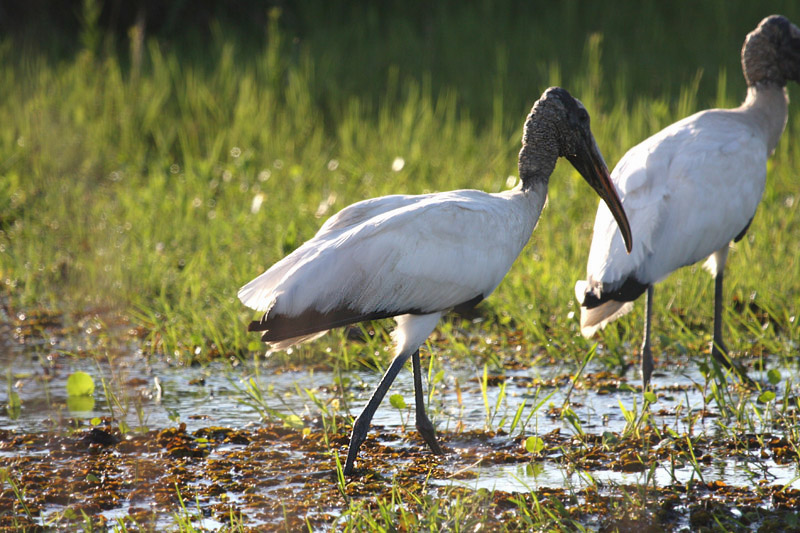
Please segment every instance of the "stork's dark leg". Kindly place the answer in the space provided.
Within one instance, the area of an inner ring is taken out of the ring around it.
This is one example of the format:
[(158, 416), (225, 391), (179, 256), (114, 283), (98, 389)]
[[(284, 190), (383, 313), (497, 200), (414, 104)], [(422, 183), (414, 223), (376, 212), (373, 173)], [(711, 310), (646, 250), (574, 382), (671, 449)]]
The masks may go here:
[(746, 384), (753, 385), (753, 381), (747, 374), (745, 369), (740, 365), (734, 362), (729, 358), (727, 348), (723, 342), (722, 333), (723, 287), (723, 276), (724, 270), (720, 269), (715, 278), (715, 292), (713, 338), (711, 352), (712, 356), (715, 360), (726, 368), (734, 370)]
[(715, 277), (715, 292), (714, 315), (712, 355), (719, 363), (724, 365), (726, 368), (730, 368), (730, 362), (727, 356), (728, 351), (723, 342), (722, 335), (722, 309), (723, 287), (723, 273), (722, 269)]
[(652, 310), (653, 296), (654, 290), (652, 285), (648, 287), (645, 298), (645, 315), (644, 338), (641, 350), (641, 371), (643, 383), (643, 388), (646, 390), (649, 384), (654, 365), (651, 348), (651, 330)]
[(355, 421), (352, 432), (346, 462), (344, 468), (344, 475), (352, 475), (355, 461), (360, 446), (366, 438), (369, 429), (370, 423), (377, 409), (389, 388), (411, 354), (409, 353), (401, 353), (394, 358), (375, 391), (367, 404)]
[(422, 387), (420, 358), (418, 348), (412, 356), (415, 394), (416, 414), (416, 427), (420, 434), (424, 439), (434, 454), (441, 455), (444, 453), (438, 443), (436, 438), (434, 426), (427, 416), (425, 410), (425, 406), (424, 395)]

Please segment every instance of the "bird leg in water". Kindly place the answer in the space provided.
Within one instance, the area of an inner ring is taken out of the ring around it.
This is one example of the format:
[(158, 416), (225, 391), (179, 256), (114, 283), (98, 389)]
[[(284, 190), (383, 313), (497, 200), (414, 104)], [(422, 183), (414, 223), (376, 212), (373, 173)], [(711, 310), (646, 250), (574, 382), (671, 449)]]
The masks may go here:
[(404, 365), (410, 355), (409, 353), (401, 353), (394, 358), (375, 391), (367, 404), (355, 421), (352, 432), (346, 462), (344, 468), (344, 475), (352, 475), (354, 468), (355, 460), (360, 446), (366, 438), (370, 425), (372, 419), (377, 409), (397, 375)]
[(425, 405), (421, 377), (421, 369), (419, 353), (419, 349), (417, 349), (412, 356), (412, 360), (414, 381), (416, 412), (416, 427), (420, 434), (424, 439), (434, 454), (440, 455), (444, 454), (436, 438), (434, 426), (427, 416), (425, 410)]
[(722, 314), (723, 282), (723, 271), (721, 268), (715, 278), (714, 330), (711, 351), (712, 357), (725, 368), (735, 371), (746, 385), (754, 386), (754, 382), (747, 374), (745, 369), (740, 365), (732, 361), (728, 355), (728, 351), (722, 339)]
[(713, 357), (727, 368), (730, 368), (730, 362), (727, 355), (728, 351), (723, 342), (722, 337), (722, 308), (723, 286), (723, 273), (721, 270), (715, 278), (715, 295), (713, 335), (713, 339), (711, 352)]
[(643, 383), (643, 390), (647, 388), (649, 384), (654, 365), (651, 348), (651, 325), (653, 296), (654, 290), (652, 285), (648, 287), (645, 298), (645, 313), (644, 338), (641, 350), (641, 371)]

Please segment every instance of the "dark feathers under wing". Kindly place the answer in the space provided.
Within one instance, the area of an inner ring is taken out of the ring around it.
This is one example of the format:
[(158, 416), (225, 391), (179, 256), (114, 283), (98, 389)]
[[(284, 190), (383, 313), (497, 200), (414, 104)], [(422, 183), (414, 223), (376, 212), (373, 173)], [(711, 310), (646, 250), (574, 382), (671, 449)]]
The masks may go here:
[(632, 277), (628, 277), (620, 287), (612, 291), (603, 291), (599, 297), (590, 289), (586, 291), (582, 305), (588, 309), (592, 309), (599, 306), (608, 301), (629, 302), (635, 300), (648, 289), (649, 285), (642, 283)]
[(277, 342), (291, 338), (309, 335), (334, 328), (364, 321), (382, 319), (404, 314), (422, 314), (417, 310), (398, 310), (364, 313), (345, 308), (343, 309), (335, 309), (324, 313), (316, 310), (307, 310), (296, 316), (291, 316), (272, 314), (265, 314), (261, 320), (253, 321), (249, 324), (248, 331), (263, 331), (262, 342)]
[(754, 217), (751, 217), (744, 228), (741, 231), (734, 239), (734, 242), (739, 242), (746, 234), (752, 222)]
[[(367, 313), (347, 308), (339, 308), (324, 313), (313, 309), (307, 310), (296, 316), (288, 316), (268, 312), (259, 320), (252, 321), (248, 327), (248, 331), (263, 331), (262, 342), (278, 342), (296, 337), (300, 337), (355, 323), (393, 317), (406, 314), (427, 314), (437, 310), (427, 311), (416, 309), (375, 311)], [(461, 310), (473, 307), (483, 300), (483, 295), (479, 295), (474, 298), (457, 305), (455, 309)]]

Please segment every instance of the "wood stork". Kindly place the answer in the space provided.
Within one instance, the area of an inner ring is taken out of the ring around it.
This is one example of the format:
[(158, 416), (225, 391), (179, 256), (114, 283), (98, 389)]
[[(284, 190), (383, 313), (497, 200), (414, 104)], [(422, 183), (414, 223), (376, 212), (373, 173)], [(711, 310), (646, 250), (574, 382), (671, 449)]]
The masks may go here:
[(357, 202), (330, 218), (312, 239), (240, 289), (238, 297), (247, 306), (264, 313), (262, 318), (251, 323), (248, 330), (264, 332), (261, 338), (275, 351), (319, 337), (329, 329), (368, 320), (394, 317), (398, 325), (392, 334), (396, 355), (353, 427), (344, 473), (351, 476), (359, 447), (365, 439), (373, 415), (402, 366), (411, 356), (414, 379), (417, 429), (435, 454), (443, 453), (436, 439), (434, 427), (425, 413), (418, 348), (431, 333), (444, 313), (453, 308), (476, 305), (496, 288), (529, 239), (545, 202), (549, 178), (559, 157), (566, 157), (601, 197), (620, 222), (627, 243), (631, 241), (627, 220), (608, 174), (608, 170), (590, 130), (589, 116), (582, 104), (561, 87), (546, 90), (527, 116), (519, 159), (520, 184), (512, 190), (491, 194), (472, 189), (421, 195), (393, 195)]
[(630, 218), (634, 239), (633, 253), (625, 253), (610, 212), (601, 204), (598, 209), (587, 267), (587, 279), (576, 283), (576, 298), (581, 304), (581, 331), (587, 337), (632, 309), (634, 299), (646, 292), (646, 314), (641, 359), (641, 372), (644, 385), (649, 383), (653, 367), (650, 336), (654, 285), (679, 268), (708, 258), (704, 266), (715, 278), (715, 296), (712, 356), (730, 368), (722, 333), (723, 272), (730, 242), (741, 240), (752, 221), (765, 186), (767, 159), (775, 148), (787, 122), (787, 95), (784, 87), (789, 80), (800, 81), (800, 30), (782, 15), (764, 18), (747, 37), (742, 49), (742, 65), (748, 88), (745, 102), (736, 109), (713, 109), (697, 113), (667, 127), (629, 150), (612, 172), (612, 180), (619, 189), (624, 208)]

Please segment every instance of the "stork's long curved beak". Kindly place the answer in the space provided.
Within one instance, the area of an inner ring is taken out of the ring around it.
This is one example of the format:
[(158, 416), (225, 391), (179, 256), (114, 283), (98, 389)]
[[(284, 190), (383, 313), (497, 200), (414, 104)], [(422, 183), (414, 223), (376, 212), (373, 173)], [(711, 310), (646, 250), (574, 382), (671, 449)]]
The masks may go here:
[(576, 154), (566, 157), (606, 204), (616, 220), (624, 241), (628, 254), (632, 249), (632, 235), (628, 219), (610, 176), (606, 163), (591, 133), (586, 136), (581, 135), (581, 141)]

